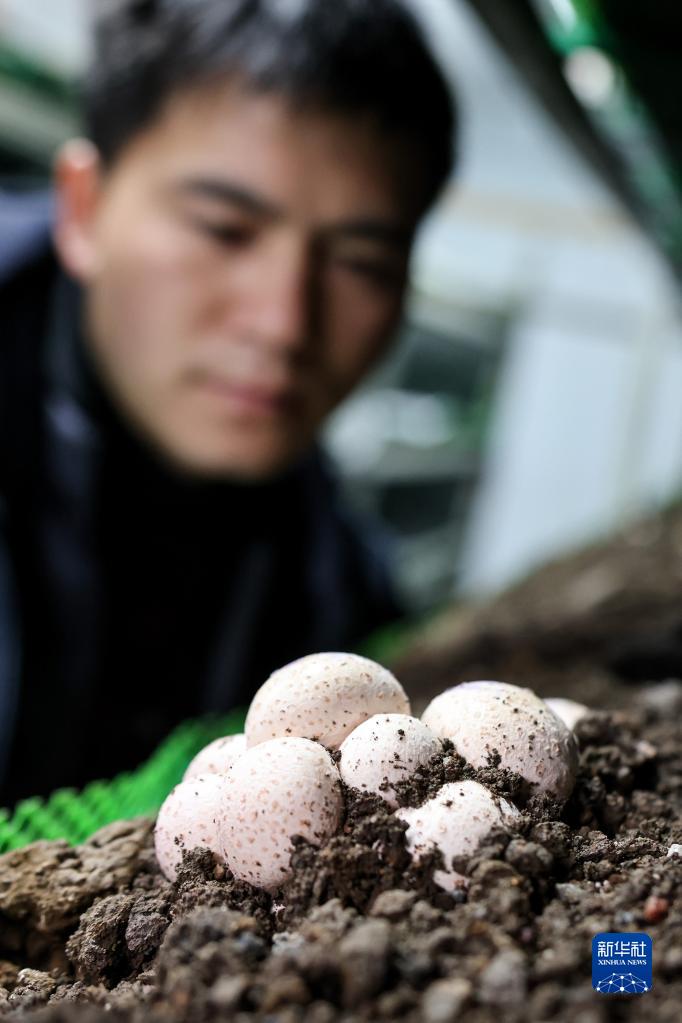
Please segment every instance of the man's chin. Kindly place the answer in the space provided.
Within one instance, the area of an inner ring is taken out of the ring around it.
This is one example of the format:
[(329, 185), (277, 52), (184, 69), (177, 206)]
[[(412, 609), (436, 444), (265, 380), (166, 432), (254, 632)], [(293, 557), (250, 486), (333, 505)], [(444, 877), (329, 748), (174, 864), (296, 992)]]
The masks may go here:
[(304, 448), (299, 447), (288, 449), (278, 448), (265, 450), (258, 448), (242, 450), (228, 449), (209, 449), (186, 445), (165, 446), (161, 452), (163, 458), (177, 473), (185, 477), (200, 480), (225, 481), (249, 484), (265, 483), (281, 476), (297, 462), (304, 453)]

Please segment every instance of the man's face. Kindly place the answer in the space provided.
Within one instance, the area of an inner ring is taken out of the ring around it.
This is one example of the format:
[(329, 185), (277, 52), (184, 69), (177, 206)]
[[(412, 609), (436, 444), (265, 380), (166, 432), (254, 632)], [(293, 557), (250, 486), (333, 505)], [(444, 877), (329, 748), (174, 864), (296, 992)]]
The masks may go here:
[(414, 205), (416, 164), (367, 124), (320, 112), (296, 112), (279, 98), (215, 86), (173, 98), (155, 123), (132, 140), (99, 182), (89, 233), (89, 258), (77, 271), (86, 287), (86, 337), (110, 396), (129, 422), (169, 461), (190, 474), (262, 479), (281, 471), (309, 446), (323, 418), (343, 399), (383, 352), (400, 315), (411, 238), (418, 214)]

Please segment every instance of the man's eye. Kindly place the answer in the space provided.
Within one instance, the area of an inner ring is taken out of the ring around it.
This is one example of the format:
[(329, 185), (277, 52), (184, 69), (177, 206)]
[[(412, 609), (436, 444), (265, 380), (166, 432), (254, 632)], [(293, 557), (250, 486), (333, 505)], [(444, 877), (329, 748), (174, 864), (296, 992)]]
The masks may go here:
[(357, 275), (378, 285), (386, 287), (397, 287), (403, 279), (403, 270), (392, 263), (376, 260), (353, 258), (344, 258), (339, 261), (342, 266)]
[(203, 222), (198, 225), (202, 233), (223, 245), (230, 246), (239, 246), (248, 244), (252, 239), (253, 233), (249, 228), (242, 225), (222, 224), (214, 224)]

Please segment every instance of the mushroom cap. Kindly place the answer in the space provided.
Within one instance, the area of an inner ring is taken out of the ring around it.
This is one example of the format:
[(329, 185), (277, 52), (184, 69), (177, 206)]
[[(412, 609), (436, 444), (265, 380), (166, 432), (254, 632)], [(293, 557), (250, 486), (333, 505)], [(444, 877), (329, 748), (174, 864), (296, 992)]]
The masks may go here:
[(401, 685), (386, 668), (367, 658), (354, 654), (333, 652), (309, 655), (293, 662), (274, 672), (256, 693), (248, 712), (245, 729), (248, 748), (276, 737), (298, 736), (314, 740), (330, 749), (336, 749), (352, 730), (374, 714), (392, 712), (410, 714), (409, 701)]
[(339, 826), (343, 805), (340, 777), (329, 753), (321, 745), (305, 738), (293, 737), (270, 740), (248, 750), (232, 767), (229, 776), (229, 793), (223, 804), (220, 822), (221, 849), (234, 876), (259, 887), (275, 891), (291, 873), (292, 836), (300, 835), (319, 847), (333, 835)]
[(574, 786), (578, 764), (578, 748), (573, 734), (541, 698), (529, 689), (494, 681), (467, 682), (447, 690), (431, 701), (421, 718), (438, 737), (451, 739), (458, 753), (475, 767), (485, 766), (491, 753), (495, 751), (501, 756), (500, 765), (517, 773), (542, 791), (564, 800), (569, 796)]
[(590, 708), (585, 705), (571, 699), (560, 697), (548, 698), (544, 701), (550, 708), (564, 723), (570, 730), (574, 730), (575, 726), (579, 720), (591, 713)]
[(433, 798), (418, 808), (404, 808), (396, 811), (396, 816), (407, 822), (406, 844), (414, 859), (418, 861), (422, 855), (436, 848), (442, 852), (444, 868), (435, 870), (432, 879), (448, 892), (468, 884), (466, 877), (452, 868), (452, 858), (472, 855), (492, 828), (508, 825), (520, 817), (519, 811), (509, 802), (493, 795), (487, 788), (475, 781), (465, 780), (445, 784)]
[(186, 769), (183, 780), (187, 780), (198, 775), (209, 774), (225, 774), (246, 750), (246, 739), (244, 734), (240, 733), (219, 738), (207, 745), (195, 756)]
[(427, 764), (432, 757), (442, 749), (442, 743), (424, 723), (418, 719), (404, 714), (379, 714), (373, 716), (354, 729), (344, 740), (340, 747), (341, 756), (339, 770), (343, 781), (354, 788), (379, 794), (394, 809), (398, 804), (392, 784), (410, 777), (417, 767)]
[(218, 821), (228, 786), (225, 776), (214, 774), (197, 776), (176, 785), (162, 805), (157, 818), (154, 837), (157, 860), (164, 875), (170, 880), (175, 880), (184, 850), (190, 850), (196, 847), (206, 847), (222, 858)]

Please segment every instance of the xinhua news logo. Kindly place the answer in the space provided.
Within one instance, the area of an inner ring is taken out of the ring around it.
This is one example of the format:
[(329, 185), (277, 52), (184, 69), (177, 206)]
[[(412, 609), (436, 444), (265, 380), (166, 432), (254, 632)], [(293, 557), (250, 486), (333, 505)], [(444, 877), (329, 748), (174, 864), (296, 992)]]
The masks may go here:
[(647, 993), (652, 988), (652, 938), (645, 933), (627, 932), (605, 932), (595, 935), (592, 941), (592, 984), (595, 991), (604, 994), (637, 995)]

